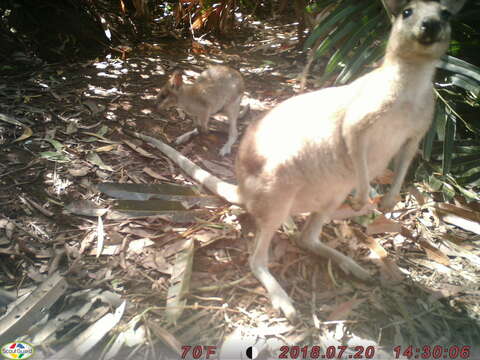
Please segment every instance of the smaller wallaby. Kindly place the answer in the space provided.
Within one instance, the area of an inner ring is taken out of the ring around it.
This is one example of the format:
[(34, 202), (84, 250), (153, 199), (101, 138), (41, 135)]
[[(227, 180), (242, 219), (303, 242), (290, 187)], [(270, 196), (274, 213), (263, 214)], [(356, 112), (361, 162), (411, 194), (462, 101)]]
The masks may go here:
[[(182, 78), (182, 72), (178, 70), (173, 73), (158, 95), (158, 109), (166, 108), (175, 106), (184, 110), (189, 114), (194, 117), (195, 124), (200, 133), (208, 133), (208, 126), (210, 117), (218, 113), (222, 113), (228, 117), (229, 124), (228, 139), (220, 151), (221, 156), (228, 155), (231, 151), (232, 146), (236, 141), (238, 137), (237, 120), (239, 116), (241, 99), (244, 91), (244, 82), (242, 76), (238, 71), (226, 66), (214, 65), (209, 67), (199, 75), (193, 84), (184, 84)], [(180, 137), (183, 140), (196, 132), (190, 132)]]
[[(236, 161), (237, 186), (222, 181), (203, 170), (173, 149), (149, 137), (138, 136), (152, 143), (173, 160), (194, 179), (228, 201), (243, 205), (255, 220), (257, 227), (254, 251), (250, 258), (251, 270), (267, 290), (274, 307), (281, 310), (291, 320), (297, 312), (288, 295), (268, 269), (270, 243), (277, 228), (291, 215), (311, 212), (298, 242), (313, 253), (332, 259), (346, 272), (364, 280), (370, 279), (370, 274), (353, 260), (320, 241), (323, 225), (330, 220), (360, 214), (372, 208), (369, 198), (370, 181), (383, 172), (393, 158), (395, 176), (390, 190), (382, 199), (379, 208), (386, 211), (394, 206), (411, 160), (417, 152), (419, 143), (431, 124), (435, 101), (432, 81), (438, 61), (448, 48), (451, 29), (448, 19), (462, 8), (466, 0), (383, 0), (395, 17), (387, 45), (385, 57), (381, 66), (345, 86), (322, 89), (290, 98), (276, 106), (260, 120), (249, 126), (239, 146)], [(345, 208), (342, 204), (353, 189), (357, 190), (351, 208)]]

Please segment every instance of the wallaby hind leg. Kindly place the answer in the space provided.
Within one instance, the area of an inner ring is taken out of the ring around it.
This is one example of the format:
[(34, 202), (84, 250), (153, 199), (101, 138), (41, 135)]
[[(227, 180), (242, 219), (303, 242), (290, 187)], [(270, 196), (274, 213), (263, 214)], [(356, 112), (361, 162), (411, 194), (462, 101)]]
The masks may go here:
[(300, 237), (300, 245), (320, 256), (325, 257), (330, 259), (339, 265), (346, 274), (350, 273), (360, 279), (365, 281), (370, 279), (370, 274), (359, 265), (355, 261), (336, 250), (322, 243), (319, 238), (321, 234), (322, 228), (325, 222), (328, 222), (330, 218), (329, 213), (322, 211), (322, 213), (316, 212), (311, 213), (311, 214), (307, 221)]
[(241, 96), (232, 102), (224, 107), (224, 111), (228, 117), (229, 127), (228, 137), (227, 141), (221, 149), (219, 153), (222, 156), (228, 155), (231, 151), (231, 148), (236, 141), (238, 137), (237, 122), (239, 115), (240, 110)]
[(268, 268), (269, 260), (269, 250), (271, 241), (274, 233), (286, 218), (290, 209), (291, 199), (284, 199), (283, 196), (282, 202), (268, 207), (267, 211), (263, 212), (266, 215), (257, 217), (257, 228), (255, 240), (255, 249), (249, 260), (251, 271), (267, 290), (272, 304), (275, 309), (282, 311), (289, 320), (293, 320), (296, 315), (296, 311), (288, 295), (271, 273)]

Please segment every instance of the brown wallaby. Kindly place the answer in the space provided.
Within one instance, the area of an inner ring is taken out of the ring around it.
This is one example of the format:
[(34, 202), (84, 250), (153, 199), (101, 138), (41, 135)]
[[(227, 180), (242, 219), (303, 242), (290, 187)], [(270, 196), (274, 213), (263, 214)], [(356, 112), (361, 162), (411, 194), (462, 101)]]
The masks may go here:
[[(418, 148), (418, 144), (431, 124), (434, 108), (433, 78), (437, 61), (447, 50), (450, 38), (449, 17), (460, 10), (466, 1), (458, 0), (426, 1), (384, 0), (395, 17), (383, 62), (380, 67), (345, 86), (324, 89), (293, 97), (276, 106), (264, 118), (250, 126), (241, 141), (236, 162), (237, 186), (224, 182), (204, 171), (170, 147), (149, 137), (139, 136), (151, 142), (178, 164), (193, 178), (230, 202), (243, 205), (254, 218), (257, 226), (255, 250), (250, 259), (251, 270), (266, 288), (275, 308), (280, 309), (290, 320), (295, 317), (296, 311), (289, 297), (268, 269), (268, 254), (271, 240), (275, 231), (289, 215), (311, 212), (300, 237), (300, 243), (314, 253), (332, 259), (345, 271), (361, 279), (369, 279), (369, 273), (348, 257), (322, 243), (319, 238), (323, 224), (334, 218), (342, 218), (367, 212), (373, 207), (369, 202), (369, 182), (383, 171), (393, 158), (395, 177), (390, 190), (382, 199), (379, 209), (388, 210), (394, 206), (409, 165)], [(341, 205), (354, 188), (356, 192), (351, 210)]]
[[(223, 113), (228, 117), (229, 125), (228, 139), (225, 145), (220, 149), (220, 155), (225, 156), (231, 152), (231, 148), (238, 136), (237, 121), (239, 115), (241, 99), (244, 91), (244, 82), (241, 74), (237, 71), (226, 66), (216, 65), (209, 67), (201, 73), (192, 85), (184, 84), (182, 78), (182, 72), (177, 70), (170, 77), (168, 81), (161, 90), (157, 98), (159, 102), (158, 107), (160, 109), (175, 106), (181, 108), (194, 117), (196, 126), (201, 133), (207, 133), (209, 120), (211, 116), (219, 113)], [(196, 132), (189, 132), (177, 140), (177, 144)]]

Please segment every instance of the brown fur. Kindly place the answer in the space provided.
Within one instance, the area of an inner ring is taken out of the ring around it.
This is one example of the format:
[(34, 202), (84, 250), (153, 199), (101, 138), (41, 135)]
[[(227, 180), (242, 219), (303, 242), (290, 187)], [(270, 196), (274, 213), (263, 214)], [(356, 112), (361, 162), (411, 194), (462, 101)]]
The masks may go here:
[(255, 149), (254, 148), (254, 137), (250, 134), (254, 134), (257, 130), (258, 125), (260, 121), (257, 120), (249, 126), (240, 145), (243, 150), (239, 150), (237, 154), (236, 165), (236, 172), (247, 173), (253, 175), (258, 175), (261, 171), (266, 161), (266, 159), (260, 155), (254, 150), (253, 153), (249, 153), (249, 149)]

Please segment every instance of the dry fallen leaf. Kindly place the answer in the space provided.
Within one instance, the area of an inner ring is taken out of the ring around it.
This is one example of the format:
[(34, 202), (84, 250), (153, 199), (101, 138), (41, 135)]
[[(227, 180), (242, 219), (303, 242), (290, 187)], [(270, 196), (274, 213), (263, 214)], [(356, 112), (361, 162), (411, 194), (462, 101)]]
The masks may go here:
[(428, 258), (434, 261), (446, 266), (450, 265), (450, 259), (442, 252), (427, 241), (424, 239), (419, 239), (419, 243), (421, 246), (425, 251)]
[(355, 299), (355, 298), (348, 301), (342, 303), (336, 306), (332, 311), (327, 318), (327, 321), (340, 320), (347, 320), (351, 312), (365, 301), (365, 299)]
[(366, 231), (367, 235), (371, 235), (376, 234), (388, 232), (401, 232), (402, 227), (400, 223), (387, 218), (383, 215), (379, 215), (381, 216), (376, 217), (374, 221), (367, 225)]
[(87, 166), (83, 166), (79, 167), (76, 167), (68, 169), (69, 174), (75, 177), (82, 177), (90, 173), (91, 169), (91, 167)]
[(366, 237), (367, 246), (369, 247), (372, 253), (376, 255), (377, 259), (372, 259), (372, 261), (380, 267), (381, 282), (386, 283), (399, 282), (403, 280), (403, 275), (395, 262), (388, 258), (388, 252), (379, 244), (377, 240), (371, 237)]
[(138, 146), (132, 142), (127, 140), (123, 140), (123, 142), (135, 151), (139, 153), (141, 155), (148, 158), (157, 159), (158, 157), (145, 150), (139, 146)]
[(216, 175), (223, 176), (221, 177), (229, 178), (234, 176), (233, 172), (228, 168), (226, 167), (213, 162), (205, 159), (201, 159), (201, 161), (205, 168)]
[(187, 301), (185, 297), (190, 288), (190, 281), (193, 261), (194, 249), (194, 243), (193, 239), (187, 239), (189, 240), (182, 241), (183, 245), (182, 249), (176, 253), (175, 263), (174, 264), (167, 296), (167, 307), (165, 311), (166, 318), (169, 323), (175, 324), (184, 311)]
[(144, 167), (143, 170), (144, 172), (153, 178), (160, 180), (167, 181), (169, 180), (156, 171), (155, 171), (149, 167)]
[(70, 213), (78, 215), (89, 216), (103, 216), (109, 209), (98, 207), (94, 202), (87, 200), (77, 200), (79, 201), (74, 201), (64, 206), (64, 212)]

